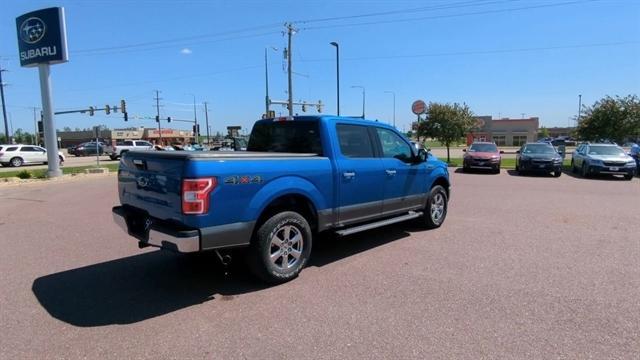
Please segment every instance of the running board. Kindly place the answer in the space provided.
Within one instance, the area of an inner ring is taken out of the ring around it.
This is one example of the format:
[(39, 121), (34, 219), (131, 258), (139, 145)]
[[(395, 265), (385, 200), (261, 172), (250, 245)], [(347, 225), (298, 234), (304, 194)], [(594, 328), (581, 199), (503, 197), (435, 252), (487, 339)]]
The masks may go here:
[(417, 218), (423, 215), (423, 212), (410, 211), (409, 213), (404, 215), (372, 223), (370, 223), (338, 231), (335, 233), (339, 236), (345, 236), (364, 231), (393, 224)]

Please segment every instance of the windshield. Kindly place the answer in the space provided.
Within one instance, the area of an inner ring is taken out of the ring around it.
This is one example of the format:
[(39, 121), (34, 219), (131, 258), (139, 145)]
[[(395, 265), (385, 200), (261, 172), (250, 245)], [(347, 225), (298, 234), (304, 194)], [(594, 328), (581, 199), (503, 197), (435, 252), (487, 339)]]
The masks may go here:
[(472, 144), (469, 149), (469, 152), (498, 152), (497, 146), (494, 144)]
[(318, 123), (315, 121), (262, 121), (255, 124), (252, 131), (247, 148), (248, 151), (273, 152), (308, 153), (314, 153), (322, 156), (322, 150), (318, 128)]
[(625, 155), (623, 149), (615, 146), (590, 146), (589, 149), (589, 155), (612, 155), (621, 156)]
[(552, 154), (556, 152), (552, 145), (546, 144), (527, 144), (522, 151), (523, 154)]

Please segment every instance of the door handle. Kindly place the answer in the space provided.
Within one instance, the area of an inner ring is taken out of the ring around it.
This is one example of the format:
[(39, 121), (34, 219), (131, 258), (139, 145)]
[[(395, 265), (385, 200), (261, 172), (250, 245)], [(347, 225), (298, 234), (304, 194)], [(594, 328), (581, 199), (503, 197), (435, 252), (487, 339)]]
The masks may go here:
[(396, 170), (385, 170), (385, 171), (388, 176), (392, 176), (396, 175), (397, 171), (396, 173)]
[(343, 175), (344, 178), (347, 179), (351, 179), (355, 177), (356, 173), (354, 172), (344, 172)]
[(431, 170), (435, 168), (435, 166), (433, 165), (427, 165), (426, 168), (427, 170)]

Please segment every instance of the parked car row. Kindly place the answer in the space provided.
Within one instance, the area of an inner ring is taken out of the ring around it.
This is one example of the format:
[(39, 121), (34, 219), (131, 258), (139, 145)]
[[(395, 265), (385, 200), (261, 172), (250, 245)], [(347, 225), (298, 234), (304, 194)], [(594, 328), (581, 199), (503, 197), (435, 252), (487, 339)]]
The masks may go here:
[[(0, 145), (0, 165), (5, 166), (19, 167), (25, 164), (45, 164), (48, 162), (46, 149), (38, 146), (32, 145), (12, 144), (10, 145)], [(58, 152), (59, 161), (61, 165), (65, 162), (65, 156), (60, 152)]]
[[(613, 175), (621, 175), (630, 181), (640, 168), (640, 146), (634, 143), (628, 155), (621, 147), (614, 144), (606, 143), (599, 143), (593, 144), (585, 143), (579, 145), (572, 154), (571, 169), (573, 173), (579, 173), (585, 178), (594, 175), (604, 174)], [(525, 143), (516, 153), (515, 171), (520, 175), (535, 172), (550, 173), (557, 177), (562, 175), (564, 155), (564, 147), (555, 147), (552, 142), (541, 141), (534, 143)], [(490, 170), (495, 173), (500, 173), (501, 155), (504, 151), (499, 151), (495, 143), (481, 142), (474, 142), (468, 150), (464, 148), (463, 173), (473, 169), (481, 169)]]

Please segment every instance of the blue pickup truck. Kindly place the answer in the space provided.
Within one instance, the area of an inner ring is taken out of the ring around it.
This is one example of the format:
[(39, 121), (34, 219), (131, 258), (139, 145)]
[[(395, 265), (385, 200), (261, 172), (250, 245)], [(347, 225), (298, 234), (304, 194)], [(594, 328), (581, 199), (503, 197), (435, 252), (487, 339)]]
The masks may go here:
[(265, 281), (275, 283), (287, 281), (297, 276), (309, 259), (314, 236), (322, 232), (331, 232), (342, 236), (416, 218), (426, 228), (437, 228), (444, 223), (450, 191), (450, 181), (446, 164), (424, 150), (419, 150), (394, 128), (378, 122), (345, 117), (325, 116), (300, 116), (260, 120), (256, 122), (252, 130), (246, 152), (192, 152), (132, 151), (122, 155), (118, 172), (118, 191), (121, 205), (113, 208), (114, 221), (128, 234), (137, 239), (140, 247), (153, 246), (184, 253), (214, 250), (222, 260), (228, 258), (229, 249), (245, 247), (244, 253), (250, 267), (256, 275)]

